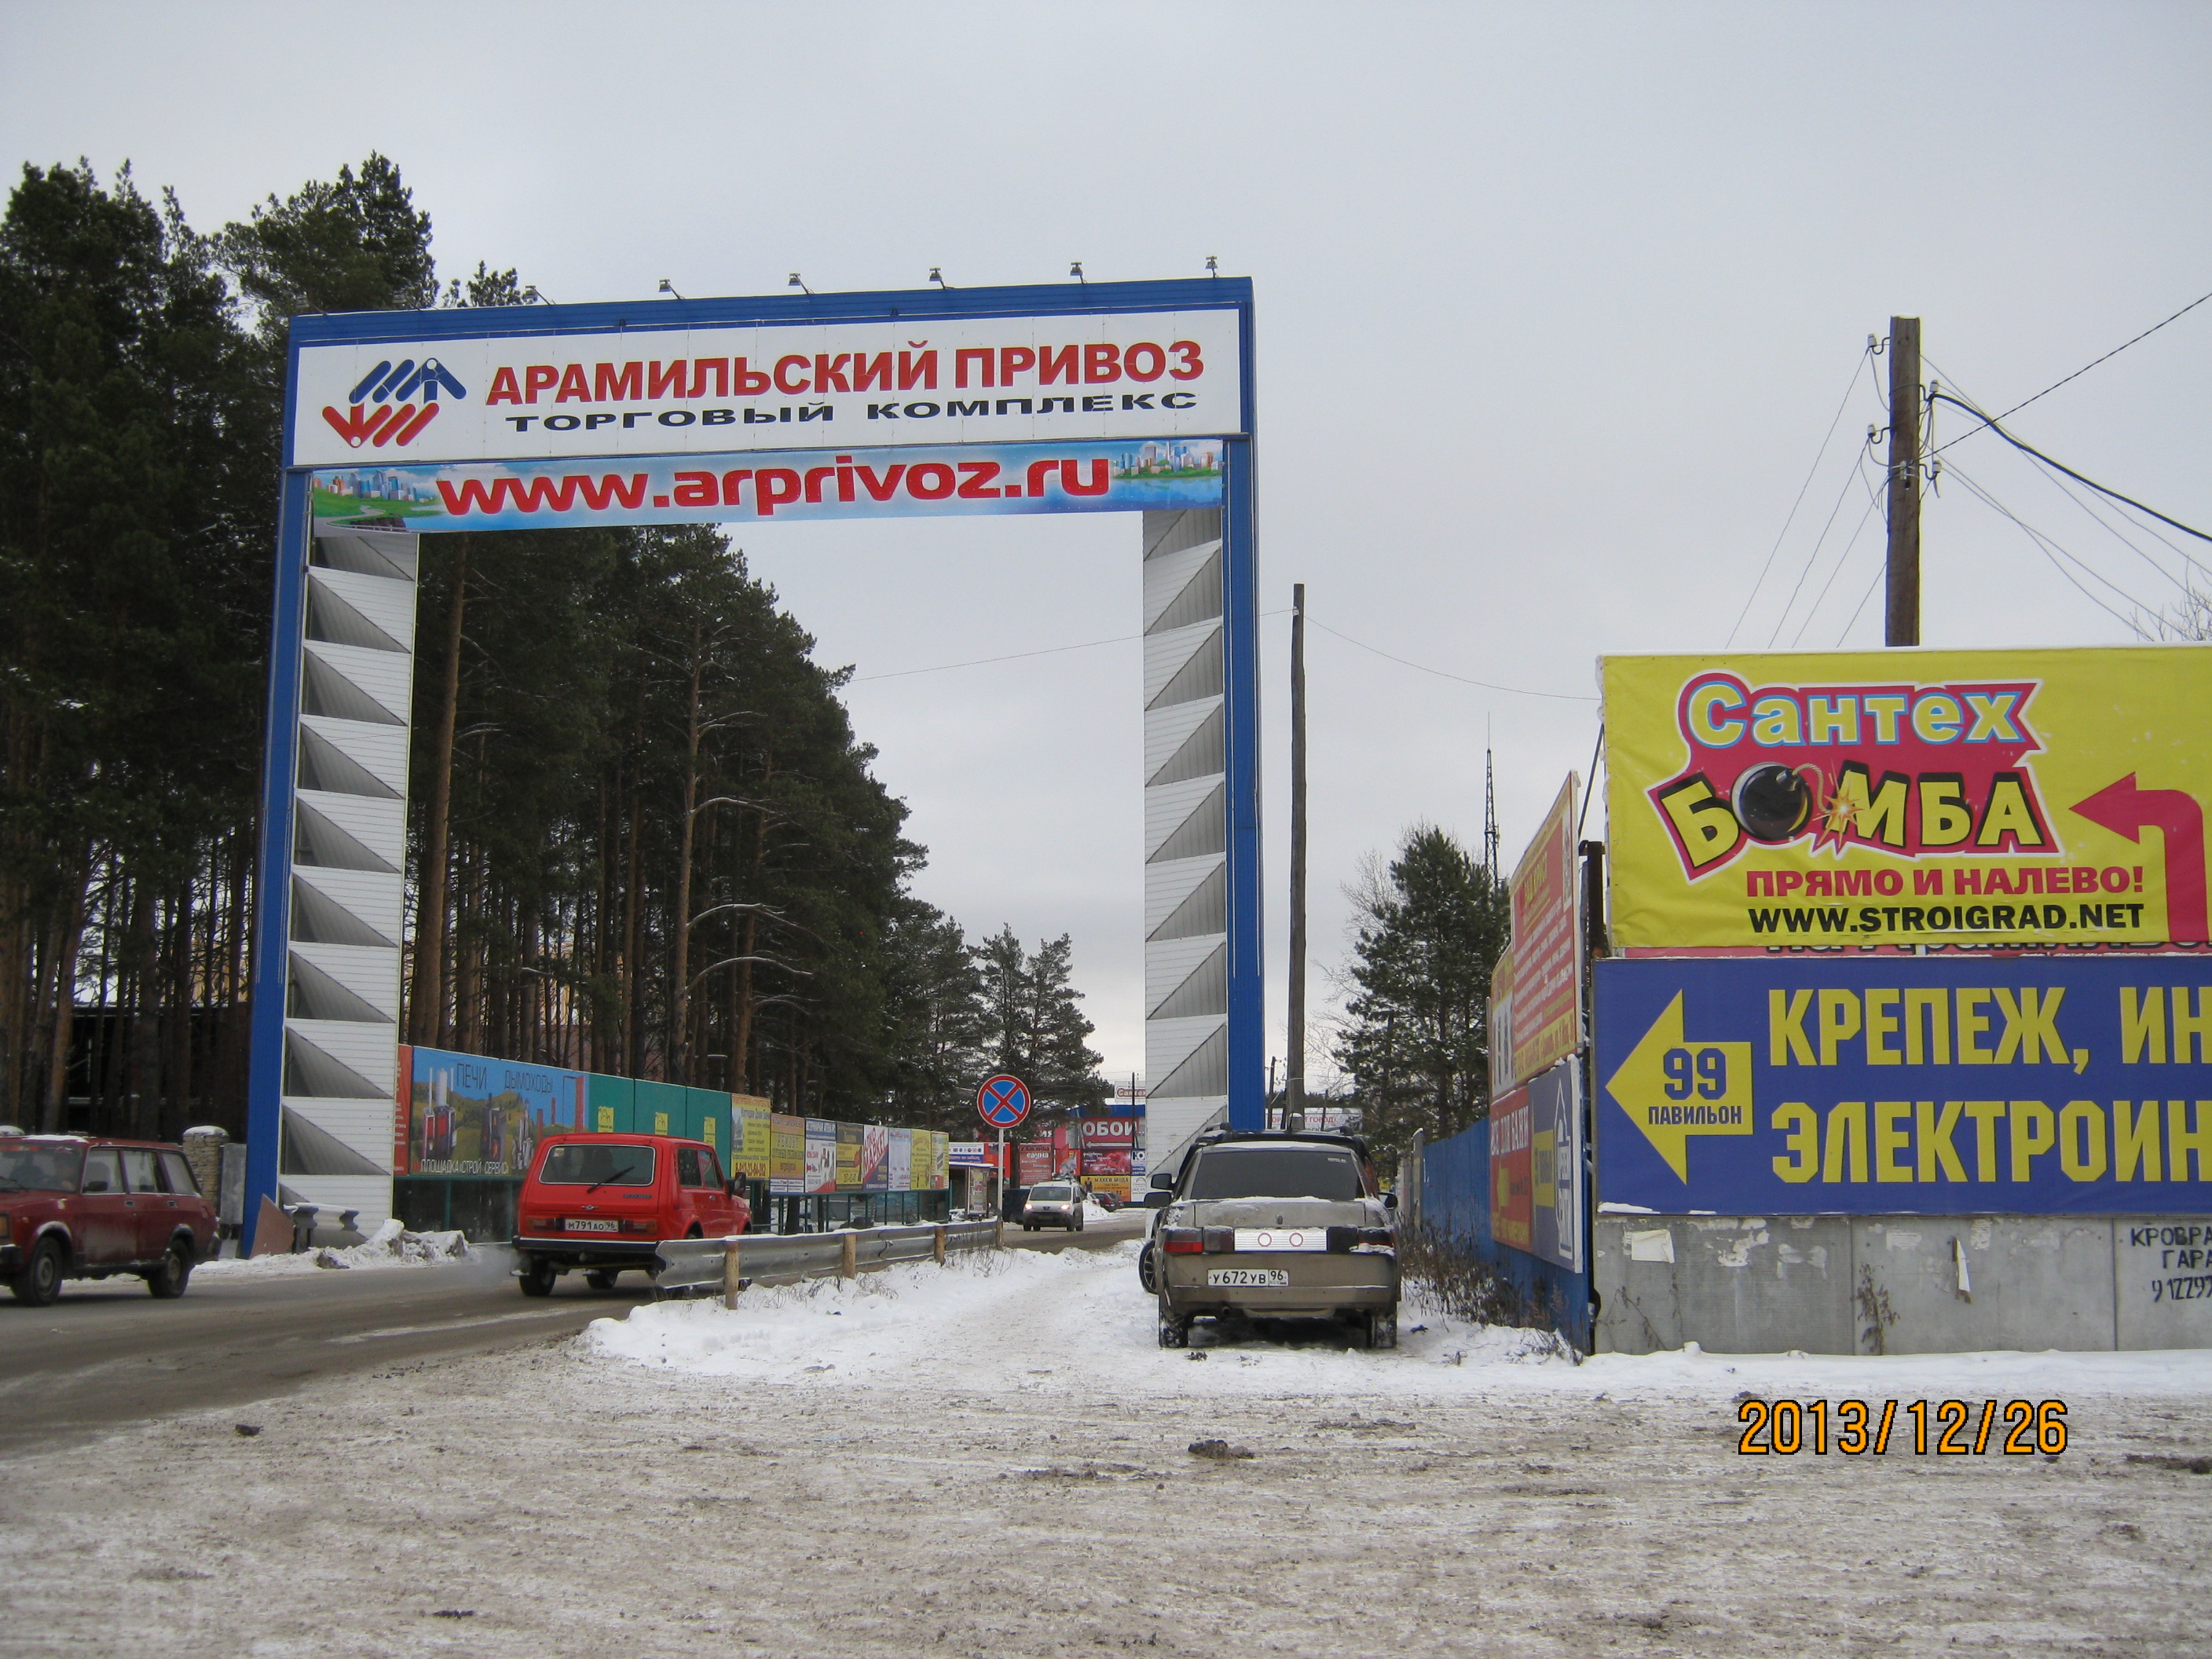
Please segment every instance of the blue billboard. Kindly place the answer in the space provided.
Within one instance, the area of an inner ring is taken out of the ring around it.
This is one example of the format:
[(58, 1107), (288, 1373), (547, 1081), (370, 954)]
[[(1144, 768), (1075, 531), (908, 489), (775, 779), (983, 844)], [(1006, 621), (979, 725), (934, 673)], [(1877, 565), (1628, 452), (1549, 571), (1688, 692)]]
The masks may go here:
[(1629, 958), (1595, 964), (1597, 1186), (1600, 1204), (1674, 1214), (2212, 1212), (2212, 960), (2188, 955)]

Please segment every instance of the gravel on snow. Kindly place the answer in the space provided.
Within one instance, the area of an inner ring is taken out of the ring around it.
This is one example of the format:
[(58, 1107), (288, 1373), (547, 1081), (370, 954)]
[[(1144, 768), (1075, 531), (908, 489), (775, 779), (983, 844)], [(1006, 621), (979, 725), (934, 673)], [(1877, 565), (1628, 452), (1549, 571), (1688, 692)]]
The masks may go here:
[[(1146, 1652), (1230, 1659), (1280, 1656), (2176, 1652), (2197, 1642), (2205, 1620), (2188, 1581), (2212, 1544), (2212, 1478), (2189, 1470), (2212, 1446), (2212, 1355), (1989, 1355), (1878, 1359), (1678, 1354), (1572, 1362), (1530, 1334), (1470, 1328), (1409, 1307), (1402, 1348), (1370, 1355), (1315, 1334), (1284, 1345), (1246, 1336), (1161, 1352), (1128, 1251), (1002, 1254), (784, 1290), (750, 1290), (735, 1313), (705, 1302), (653, 1304), (553, 1345), (386, 1371), (337, 1392), (178, 1419), (2, 1464), (0, 1654), (561, 1655), (1016, 1656)], [(2073, 1440), (2063, 1457), (1738, 1457), (1735, 1395), (2067, 1399)], [(1193, 1455), (1209, 1439), (1253, 1455)]]

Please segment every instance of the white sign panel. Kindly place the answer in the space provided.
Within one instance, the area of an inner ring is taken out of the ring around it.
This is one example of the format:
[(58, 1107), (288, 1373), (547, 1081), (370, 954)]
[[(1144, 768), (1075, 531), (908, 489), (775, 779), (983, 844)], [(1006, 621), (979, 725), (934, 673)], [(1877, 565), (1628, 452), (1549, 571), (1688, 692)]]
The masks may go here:
[(299, 351), (292, 465), (327, 465), (368, 459), (428, 462), (929, 444), (1240, 434), (1244, 428), (1237, 313), (1222, 310), (673, 328), (304, 347)]

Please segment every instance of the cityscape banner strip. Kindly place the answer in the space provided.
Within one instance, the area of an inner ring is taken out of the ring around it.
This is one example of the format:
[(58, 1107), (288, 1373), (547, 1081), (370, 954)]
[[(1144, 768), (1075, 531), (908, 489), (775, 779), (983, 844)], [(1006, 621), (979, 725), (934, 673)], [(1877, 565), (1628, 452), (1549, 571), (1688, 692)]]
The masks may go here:
[(289, 465), (333, 465), (374, 448), (430, 462), (784, 448), (811, 422), (857, 447), (1245, 434), (1240, 312), (1227, 295), (1219, 307), (986, 317), (903, 317), (834, 322), (802, 319), (685, 325), (672, 307), (647, 307), (609, 331), (520, 332), (531, 315), (509, 311), (443, 313), (416, 331), (298, 347)]
[(2189, 955), (2136, 953), (1996, 957), (1634, 958), (1595, 964), (1599, 1200), (1651, 1213), (1741, 1215), (2001, 1212), (2035, 1214), (2212, 1213), (2212, 965)]
[(896, 519), (959, 515), (1218, 508), (1223, 500), (1222, 443), (1208, 438), (1095, 444), (951, 446), (882, 451), (804, 450), (566, 461), (431, 465), (402, 462), (319, 469), (310, 476), (312, 510), (319, 525), (417, 532), (784, 520)]
[(2055, 650), (1607, 658), (1603, 662), (1613, 941), (1624, 948), (1866, 945), (2051, 947), (2208, 942), (2204, 804), (2212, 798), (2212, 748), (2203, 741), (2204, 710), (2212, 707), (2212, 653), (2192, 644)]

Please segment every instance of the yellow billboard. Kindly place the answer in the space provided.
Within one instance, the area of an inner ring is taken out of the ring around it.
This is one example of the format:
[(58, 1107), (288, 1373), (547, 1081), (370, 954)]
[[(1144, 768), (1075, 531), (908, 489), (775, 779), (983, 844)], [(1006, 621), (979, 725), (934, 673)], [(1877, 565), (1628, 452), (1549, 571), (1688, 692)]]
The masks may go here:
[(730, 1161), (732, 1172), (750, 1181), (764, 1182), (770, 1178), (773, 1153), (773, 1116), (770, 1101), (762, 1097), (738, 1095), (732, 1097), (732, 1133), (731, 1138)]
[(1619, 947), (2053, 946), (2207, 941), (2204, 804), (2212, 798), (2212, 647), (2174, 645), (2073, 649), (1616, 657), (1602, 660), (1613, 938)]

